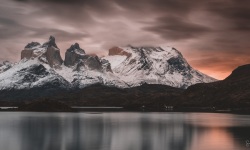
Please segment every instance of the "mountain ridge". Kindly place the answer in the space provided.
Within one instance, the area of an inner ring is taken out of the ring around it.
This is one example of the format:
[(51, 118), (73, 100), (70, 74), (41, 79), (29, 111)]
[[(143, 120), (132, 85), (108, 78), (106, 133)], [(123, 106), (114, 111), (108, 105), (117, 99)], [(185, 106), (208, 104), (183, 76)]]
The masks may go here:
[(183, 94), (179, 99), (182, 103), (182, 105), (187, 106), (200, 106), (198, 107), (208, 106), (213, 107), (211, 106), (226, 107), (249, 107), (250, 105), (250, 64), (246, 64), (238, 67), (234, 70), (232, 72), (228, 77), (223, 80), (214, 82), (212, 83), (201, 83), (188, 87)]
[[(216, 80), (192, 68), (183, 57), (179, 51), (171, 47), (164, 48), (158, 47), (137, 47), (129, 46), (125, 48), (117, 47), (111, 48), (109, 51), (109, 56), (99, 58), (101, 57), (86, 54), (84, 49), (82, 49), (78, 43), (72, 44), (65, 54), (65, 60), (63, 60), (60, 54), (60, 50), (56, 43), (55, 37), (50, 36), (48, 41), (43, 44), (36, 42), (28, 43), (21, 52), (21, 59), (18, 63), (12, 64), (5, 63), (5, 65), (0, 66), (0, 90), (11, 89), (24, 89), (41, 88), (48, 85), (51, 82), (57, 81), (58, 87), (66, 89), (83, 88), (95, 84), (102, 84), (106, 86), (122, 88), (129, 88), (139, 86), (145, 83), (150, 84), (159, 84), (171, 86), (179, 88), (186, 88), (191, 85), (198, 83), (209, 82), (217, 81)], [(42, 75), (33, 71), (39, 68), (47, 75)]]

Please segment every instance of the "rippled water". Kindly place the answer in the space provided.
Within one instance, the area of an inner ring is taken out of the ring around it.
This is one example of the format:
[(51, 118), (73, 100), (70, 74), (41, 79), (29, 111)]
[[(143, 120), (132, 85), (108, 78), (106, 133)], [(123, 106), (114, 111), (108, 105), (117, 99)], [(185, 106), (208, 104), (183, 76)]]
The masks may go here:
[(244, 115), (223, 114), (201, 113), (32, 113), (10, 112), (0, 112), (0, 150), (246, 150), (250, 149), (250, 144), (246, 144), (248, 139), (250, 142), (250, 115)]

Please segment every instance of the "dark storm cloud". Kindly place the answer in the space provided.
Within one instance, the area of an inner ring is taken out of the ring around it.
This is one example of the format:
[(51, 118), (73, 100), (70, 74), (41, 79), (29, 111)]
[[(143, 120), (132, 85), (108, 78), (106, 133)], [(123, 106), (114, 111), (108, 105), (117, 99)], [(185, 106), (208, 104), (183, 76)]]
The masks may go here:
[[(194, 35), (205, 32), (215, 33), (222, 32), (222, 30), (216, 28), (216, 23), (225, 22), (224, 32), (243, 31), (249, 31), (250, 27), (250, 1), (248, 0), (239, 1), (233, 0), (223, 0), (203, 2), (199, 1), (198, 2), (194, 1), (190, 1), (184, 2), (180, 1), (168, 1), (168, 0), (163, 3), (157, 3), (161, 5), (155, 8), (165, 8), (160, 10), (166, 12), (158, 13), (163, 15), (155, 20), (154, 25), (152, 22), (151, 26), (144, 28), (147, 30), (154, 32), (161, 35), (167, 39), (171, 41), (171, 34), (174, 40), (185, 38), (193, 38), (192, 34)], [(198, 14), (200, 10), (206, 11), (211, 15), (221, 17), (221, 20), (217, 20), (222, 22), (213, 22), (215, 26), (207, 25), (208, 26), (202, 25), (198, 25), (201, 23), (208, 20), (204, 20), (209, 18), (209, 16), (203, 20), (199, 20), (195, 22), (190, 20), (189, 19), (190, 15), (196, 15), (196, 11)], [(169, 4), (169, 2), (173, 2), (173, 5)], [(185, 35), (187, 35), (192, 35), (189, 37)], [(174, 38), (180, 36), (180, 38)], [(170, 10), (174, 7), (175, 9)], [(226, 38), (226, 36), (222, 38)]]
[[(42, 28), (38, 30), (34, 30), (37, 31), (33, 33), (32, 36), (33, 37), (41, 36), (44, 37), (48, 36), (48, 32), (49, 33), (54, 36), (57, 37), (59, 38), (56, 38), (62, 42), (63, 42), (71, 40), (77, 40), (82, 38), (86, 38), (90, 36), (89, 35), (80, 33), (70, 33), (62, 30), (54, 29), (44, 28)], [(48, 31), (46, 32), (43, 31)]]
[(35, 2), (36, 1), (49, 2), (64, 3), (71, 3), (69, 4), (76, 3), (82, 3), (97, 1), (95, 0), (16, 0), (14, 1), (25, 2)]
[[(0, 39), (3, 39), (15, 36), (16, 34), (20, 34), (20, 31), (22, 31), (24, 27), (20, 25), (15, 21), (7, 18), (2, 18), (1, 16), (0, 21), (0, 26), (1, 24), (0, 31)], [(15, 29), (20, 28), (17, 30)], [(20, 29), (22, 30), (19, 30)]]
[(153, 26), (144, 28), (146, 30), (158, 33), (160, 35), (164, 38), (168, 40), (174, 40), (189, 39), (201, 36), (201, 34), (205, 34), (212, 31), (211, 30), (211, 29), (207, 27), (193, 23), (186, 21), (182, 18), (172, 17), (161, 17), (156, 20), (158, 24), (158, 25)]
[(61, 30), (57, 29), (45, 28), (35, 28), (24, 26), (12, 20), (4, 18), (0, 18), (0, 22), (2, 26), (4, 27), (0, 28), (0, 39), (4, 39), (10, 37), (21, 35), (25, 33), (25, 32), (32, 31), (32, 32), (30, 35), (30, 36), (36, 38), (34, 37), (40, 36), (44, 37), (48, 35), (49, 32), (51, 35), (58, 36), (58, 39), (59, 37), (61, 41), (66, 41), (74, 39), (78, 39), (88, 37), (88, 35), (87, 34), (75, 33), (74, 34)]
[[(2, 0), (0, 6), (0, 42), (3, 54), (0, 59), (5, 58), (17, 61), (19, 58), (20, 49), (29, 42), (35, 40), (44, 42), (49, 35), (56, 36), (58, 44), (61, 48), (62, 54), (73, 42), (79, 42), (86, 51), (90, 53), (97, 53), (100, 55), (107, 53), (107, 49), (111, 46), (132, 44), (137, 45), (160, 45), (169, 44), (180, 50), (191, 64), (198, 69), (202, 69), (207, 73), (213, 72), (226, 65), (231, 67), (223, 67), (230, 72), (233, 66), (249, 63), (250, 47), (249, 41), (250, 37), (250, 0), (211, 0), (207, 1), (189, 0), (185, 1), (181, 0), (138, 0), (134, 1), (122, 0)], [(215, 77), (223, 78), (218, 73)], [(17, 57), (11, 56), (15, 54), (19, 56)]]
[(226, 1), (222, 1), (210, 3), (207, 8), (209, 11), (214, 12), (214, 13), (230, 20), (235, 23), (237, 23), (237, 21), (241, 21), (243, 20), (249, 22), (250, 13), (249, 11), (250, 5), (250, 1), (248, 0), (240, 0), (242, 1), (234, 0), (230, 0)]

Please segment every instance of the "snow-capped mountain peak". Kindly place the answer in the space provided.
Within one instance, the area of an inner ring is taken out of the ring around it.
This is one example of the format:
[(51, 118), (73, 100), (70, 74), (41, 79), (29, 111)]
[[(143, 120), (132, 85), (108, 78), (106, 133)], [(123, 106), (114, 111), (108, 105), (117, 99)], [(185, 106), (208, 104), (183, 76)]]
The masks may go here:
[(63, 77), (58, 74), (52, 69), (49, 68), (51, 67), (45, 67), (45, 65), (36, 58), (34, 59), (29, 59), (31, 60), (23, 59), (19, 62), (20, 63), (15, 64), (12, 68), (2, 73), (0, 73), (0, 88), (1, 90), (10, 89), (22, 89), (39, 88), (49, 86), (51, 89), (51, 87), (58, 88), (70, 88), (70, 83), (67, 82)]
[(82, 55), (86, 54), (84, 50), (79, 47), (81, 46), (77, 43), (76, 43), (72, 45), (71, 46), (68, 50), (68, 52), (74, 52), (80, 55)]
[[(186, 88), (193, 84), (204, 82), (211, 82), (216, 80), (208, 76), (193, 69), (187, 62), (179, 51), (174, 48), (170, 47), (137, 47), (130, 46), (126, 47), (116, 47), (116, 50), (110, 49), (110, 55), (103, 58), (109, 60), (114, 73), (127, 83), (132, 86), (139, 85), (143, 83), (156, 84), (164, 84), (176, 87), (182, 88)], [(117, 56), (119, 59), (119, 63), (116, 59)]]
[(57, 46), (56, 42), (54, 41), (56, 41), (55, 38), (56, 37), (50, 36), (49, 39), (49, 41), (45, 42), (42, 47), (48, 48), (49, 47), (53, 47), (59, 49)]

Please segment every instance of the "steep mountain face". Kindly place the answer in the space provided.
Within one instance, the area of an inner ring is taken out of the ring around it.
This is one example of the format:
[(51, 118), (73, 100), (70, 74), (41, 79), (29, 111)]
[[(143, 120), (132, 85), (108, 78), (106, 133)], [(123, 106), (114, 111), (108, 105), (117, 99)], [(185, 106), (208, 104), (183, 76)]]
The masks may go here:
[(78, 43), (76, 43), (73, 45), (68, 49), (67, 50), (65, 56), (65, 60), (64, 62), (65, 66), (73, 66), (78, 63), (80, 63), (78, 62), (82, 59), (84, 59), (85, 53), (86, 52), (82, 49), (80, 47)]
[(171, 47), (163, 47), (165, 48), (157, 47), (135, 47), (129, 46), (127, 47), (114, 47), (109, 50), (109, 56), (102, 58), (107, 60), (111, 63), (111, 67), (115, 75), (119, 76), (120, 78), (131, 86), (139, 85), (143, 83), (156, 84), (162, 84), (180, 88), (186, 88), (191, 85), (198, 83), (204, 83), (217, 81), (215, 79), (208, 76), (192, 68), (183, 57), (180, 52), (175, 49)]
[(51, 69), (49, 65), (38, 60), (38, 58), (28, 60), (26, 59), (21, 60), (20, 62), (16, 64), (10, 69), (0, 74), (0, 101), (15, 102), (19, 101), (34, 100), (44, 97), (51, 97), (58, 94), (63, 93), (67, 91), (72, 87), (70, 83), (52, 69)]
[(43, 64), (36, 59), (32, 60), (23, 60), (18, 63), (15, 65), (10, 69), (0, 74), (0, 90), (21, 89), (27, 89), (39, 87), (43, 87), (64, 88), (68, 88), (70, 87), (70, 83), (66, 81), (63, 77), (56, 73), (54, 70), (45, 68)]
[(49, 41), (45, 43), (42, 46), (40, 43), (36, 42), (29, 43), (24, 49), (21, 53), (21, 59), (29, 59), (38, 58), (40, 61), (50, 65), (50, 67), (55, 68), (59, 67), (63, 62), (63, 61), (60, 55), (60, 50), (57, 46), (55, 42), (55, 38), (52, 36), (50, 36)]
[(229, 107), (249, 107), (250, 105), (250, 64), (242, 66), (241, 66), (234, 70), (230, 76), (225, 79), (224, 80), (211, 83), (202, 83), (191, 86), (186, 90), (179, 100), (182, 101), (179, 103), (185, 106), (208, 106)]
[(81, 49), (78, 43), (76, 43), (73, 45), (66, 51), (64, 65), (68, 67), (76, 66), (75, 70), (80, 71), (81, 69), (79, 68), (84, 67), (88, 70), (96, 70), (102, 72), (112, 72), (110, 64), (107, 60), (102, 59), (98, 59), (100, 58), (96, 56), (87, 55), (83, 49)]
[(121, 88), (128, 87), (127, 85), (112, 73), (112, 70), (110, 64), (107, 60), (99, 58), (98, 56), (89, 55), (85, 53), (85, 51), (81, 48), (80, 47), (78, 43), (77, 43), (73, 45), (66, 51), (64, 65), (61, 66), (61, 69), (56, 69), (56, 72), (64, 77), (67, 81), (71, 82), (72, 86), (76, 88), (83, 88), (90, 85), (95, 84), (104, 84), (102, 85), (121, 87)]

